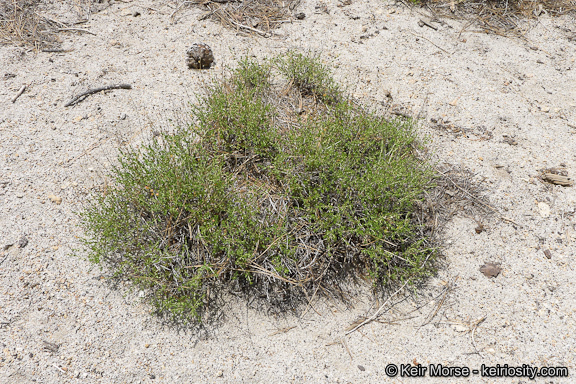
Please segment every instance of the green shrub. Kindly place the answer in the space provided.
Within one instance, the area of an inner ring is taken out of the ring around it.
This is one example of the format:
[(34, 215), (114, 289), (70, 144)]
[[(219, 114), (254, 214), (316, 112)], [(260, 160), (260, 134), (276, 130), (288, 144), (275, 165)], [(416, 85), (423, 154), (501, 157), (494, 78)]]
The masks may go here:
[[(292, 303), (310, 290), (330, 292), (347, 279), (370, 278), (376, 286), (423, 277), (431, 272), (429, 260), (437, 254), (414, 220), (416, 204), (431, 185), (432, 173), (413, 153), (417, 143), (413, 124), (406, 120), (390, 121), (356, 106), (346, 98), (317, 57), (289, 53), (264, 63), (244, 59), (228, 78), (214, 84), (193, 109), (194, 125), (177, 128), (175, 133), (162, 135), (140, 148), (123, 151), (111, 174), (114, 184), (105, 194), (96, 197), (83, 214), (89, 258), (96, 263), (104, 262), (119, 276), (127, 278), (148, 291), (157, 309), (180, 319), (200, 318), (202, 312), (212, 304), (218, 293), (230, 287), (266, 297), (273, 306)], [(295, 108), (303, 99), (307, 113)]]

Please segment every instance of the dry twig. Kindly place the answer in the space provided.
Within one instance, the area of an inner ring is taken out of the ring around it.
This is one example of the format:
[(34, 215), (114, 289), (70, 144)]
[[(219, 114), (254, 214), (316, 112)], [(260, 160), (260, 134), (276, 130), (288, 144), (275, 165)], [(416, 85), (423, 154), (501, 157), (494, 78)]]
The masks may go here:
[(11, 102), (14, 103), (15, 103), (18, 98), (22, 95), (26, 88), (26, 85), (23, 85), (18, 92), (12, 99)]
[(96, 88), (86, 91), (75, 97), (63, 106), (68, 107), (74, 105), (83, 100), (84, 97), (89, 95), (103, 91), (105, 91), (115, 89), (131, 89), (132, 87), (131, 85), (127, 84), (120, 84), (116, 85), (113, 85)]
[(58, 31), (67, 31), (82, 32), (90, 34), (96, 36), (96, 33), (90, 31), (85, 29), (77, 28), (59, 28)]

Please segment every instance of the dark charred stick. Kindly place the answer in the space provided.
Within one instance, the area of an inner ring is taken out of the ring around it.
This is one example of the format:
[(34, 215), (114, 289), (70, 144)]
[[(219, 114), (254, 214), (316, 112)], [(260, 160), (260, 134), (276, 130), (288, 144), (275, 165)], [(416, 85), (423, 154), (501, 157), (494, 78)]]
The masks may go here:
[(116, 85), (113, 85), (96, 88), (86, 91), (75, 97), (63, 106), (68, 107), (74, 105), (83, 100), (84, 97), (89, 95), (103, 91), (105, 91), (115, 89), (131, 89), (132, 87), (131, 85), (127, 84), (120, 84)]

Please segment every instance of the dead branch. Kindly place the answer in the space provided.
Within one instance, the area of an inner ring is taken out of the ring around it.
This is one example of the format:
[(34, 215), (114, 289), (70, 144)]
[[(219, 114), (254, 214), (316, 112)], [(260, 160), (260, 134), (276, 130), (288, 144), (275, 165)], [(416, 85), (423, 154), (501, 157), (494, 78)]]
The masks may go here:
[(131, 89), (132, 87), (131, 85), (127, 84), (120, 84), (116, 85), (113, 85), (96, 88), (86, 91), (75, 97), (63, 106), (68, 107), (74, 105), (81, 101), (87, 96), (98, 92), (110, 90), (115, 89)]

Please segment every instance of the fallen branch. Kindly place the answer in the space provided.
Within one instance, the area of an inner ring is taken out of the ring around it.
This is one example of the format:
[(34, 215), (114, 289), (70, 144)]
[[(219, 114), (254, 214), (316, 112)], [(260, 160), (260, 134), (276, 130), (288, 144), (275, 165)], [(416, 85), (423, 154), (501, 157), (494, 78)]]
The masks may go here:
[(26, 88), (26, 85), (23, 85), (18, 92), (12, 99), (11, 102), (14, 103), (15, 103), (18, 98), (22, 95)]
[(74, 105), (79, 102), (83, 100), (83, 98), (87, 96), (98, 92), (110, 90), (115, 89), (131, 89), (132, 87), (131, 85), (127, 84), (120, 84), (116, 85), (113, 85), (107, 86), (91, 89), (75, 97), (63, 106), (68, 107)]

